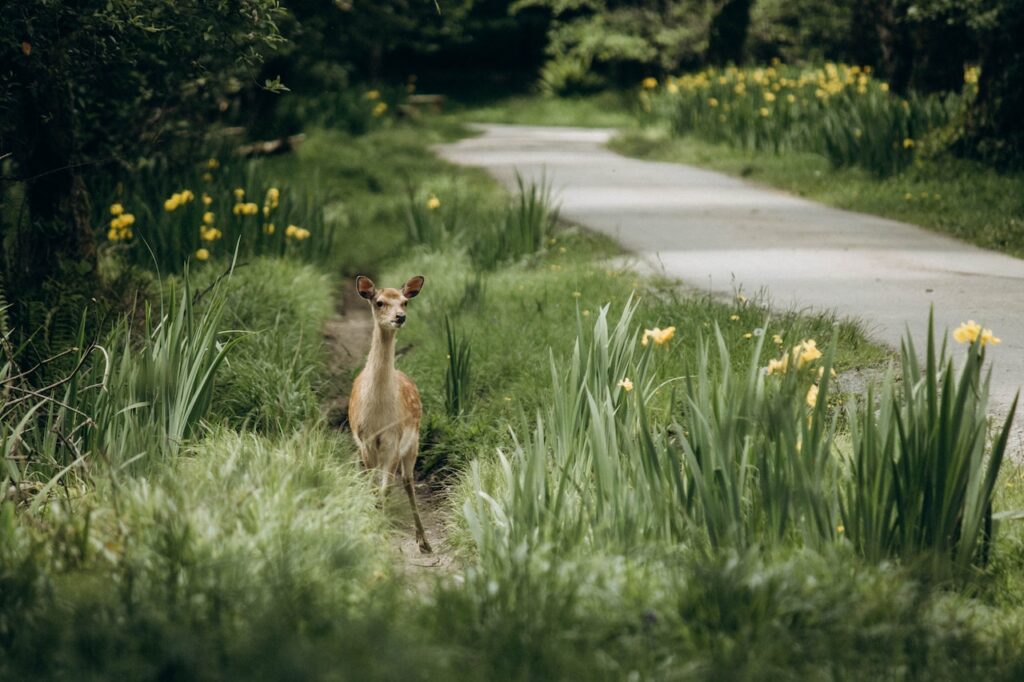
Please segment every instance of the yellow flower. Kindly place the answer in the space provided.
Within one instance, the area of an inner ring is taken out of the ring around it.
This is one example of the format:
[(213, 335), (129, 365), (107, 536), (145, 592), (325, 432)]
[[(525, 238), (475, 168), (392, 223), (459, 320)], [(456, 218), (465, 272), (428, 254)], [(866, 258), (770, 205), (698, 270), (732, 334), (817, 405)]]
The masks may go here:
[(379, 117), (383, 115), (388, 109), (388, 105), (384, 102), (378, 102), (374, 107), (371, 114), (375, 117)]
[(200, 248), (195, 252), (195, 256), (198, 261), (204, 261), (208, 260), (210, 255), (209, 251), (205, 248)]
[(210, 172), (205, 172), (202, 176), (203, 181), (207, 183), (209, 183), (213, 181), (213, 176)]
[(364, 95), (366, 99), (371, 100), (378, 100), (380, 97), (380, 92), (375, 89), (367, 91)]
[(763, 97), (766, 102), (774, 102), (776, 99), (776, 95), (769, 91), (763, 92)]
[(818, 394), (818, 385), (812, 384), (808, 390), (806, 397), (806, 401), (807, 405), (811, 407), (815, 407), (816, 405)]
[(771, 338), (773, 342), (778, 345), (782, 345), (783, 341), (782, 335), (776, 334)]
[(769, 108), (765, 107), (761, 107), (760, 109), (759, 107), (759, 112), (760, 116), (764, 117), (768, 117), (771, 115), (771, 111)]
[(574, 298), (578, 299), (582, 297), (582, 293), (578, 291), (574, 291), (572, 294), (573, 298)]
[(806, 364), (820, 358), (822, 355), (821, 351), (817, 348), (815, 340), (812, 339), (808, 340), (804, 340), (797, 346), (792, 349), (792, 353), (797, 361), (797, 367), (800, 368)]
[(776, 374), (785, 374), (788, 370), (789, 356), (787, 355), (782, 357), (784, 358), (770, 360), (765, 370), (765, 374), (769, 375)]
[(207, 211), (203, 214), (202, 221), (207, 225), (213, 225), (215, 218), (215, 213)]
[(287, 225), (285, 232), (285, 237), (293, 237), (299, 229), (296, 225)]
[(743, 336), (744, 339), (750, 339), (753, 337), (753, 333), (749, 332), (748, 333), (744, 333)]
[(737, 314), (733, 314), (729, 316), (730, 321), (739, 321), (741, 317)]
[(973, 320), (969, 321), (960, 325), (953, 333), (954, 339), (959, 343), (972, 343), (980, 338), (980, 344), (984, 346), (990, 343), (994, 345), (1001, 343), (1001, 339), (994, 336), (993, 332), (989, 329), (983, 328)]
[(905, 138), (902, 143), (904, 149), (908, 149), (913, 147), (915, 143), (913, 139), (909, 138)]
[(276, 228), (273, 223), (268, 223), (263, 226), (263, 230), (266, 234), (270, 235), (274, 234)]
[(164, 201), (164, 209), (168, 212), (172, 212), (178, 208), (180, 204), (180, 201), (177, 194), (176, 194)]
[(210, 158), (207, 162), (207, 168), (212, 170), (219, 168), (220, 164), (217, 158)]
[(237, 202), (241, 202), (244, 197), (246, 193), (243, 188), (239, 187), (234, 190), (233, 192)]
[(736, 296), (736, 300), (741, 304), (746, 303), (748, 299), (745, 295), (741, 294), (737, 294)]
[(845, 528), (844, 525), (840, 524), (836, 526), (836, 531), (841, 534), (845, 532)]
[(879, 87), (882, 92), (887, 92), (889, 91), (889, 87), (888, 83), (881, 83)]
[(653, 77), (647, 77), (642, 80), (642, 87), (648, 90), (656, 88), (658, 84), (658, 80)]
[(204, 206), (208, 206), (212, 204), (212, 198), (209, 194), (204, 193), (202, 197), (202, 202)]
[(663, 345), (673, 338), (677, 327), (672, 326), (665, 329), (662, 329), (657, 327), (645, 330), (641, 341), (641, 345), (647, 347), (649, 339), (653, 340), (656, 345)]
[(628, 378), (623, 378), (618, 384), (619, 387), (623, 388), (627, 393), (632, 391), (634, 387), (633, 382)]
[(266, 206), (272, 209), (277, 208), (279, 204), (280, 192), (277, 188), (272, 187), (267, 190), (266, 199)]
[(666, 86), (666, 90), (671, 94), (677, 94), (679, 89), (678, 86), (675, 82), (669, 82)]
[(110, 206), (110, 213), (115, 216), (118, 216), (124, 213), (124, 209), (121, 203), (115, 203)]
[(200, 236), (203, 241), (212, 242), (222, 237), (222, 232), (218, 229), (212, 227), (208, 228), (201, 226), (200, 229)]
[(713, 108), (718, 106), (720, 101), (716, 98), (712, 97), (708, 99), (708, 105)]
[(441, 206), (439, 198), (432, 194), (431, 194), (426, 203), (426, 207), (430, 210), (435, 210)]
[(589, 317), (590, 313), (589, 309), (585, 309), (583, 310), (582, 311), (582, 315), (585, 317)]

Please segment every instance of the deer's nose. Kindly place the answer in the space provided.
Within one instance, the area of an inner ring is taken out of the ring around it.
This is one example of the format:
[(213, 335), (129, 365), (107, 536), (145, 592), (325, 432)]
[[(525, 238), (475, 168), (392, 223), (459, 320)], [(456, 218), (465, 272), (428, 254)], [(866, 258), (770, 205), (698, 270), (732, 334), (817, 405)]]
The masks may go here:
[(396, 316), (396, 321), (399, 325), (404, 324), (404, 323), (406, 319), (406, 315), (403, 313), (398, 313)]

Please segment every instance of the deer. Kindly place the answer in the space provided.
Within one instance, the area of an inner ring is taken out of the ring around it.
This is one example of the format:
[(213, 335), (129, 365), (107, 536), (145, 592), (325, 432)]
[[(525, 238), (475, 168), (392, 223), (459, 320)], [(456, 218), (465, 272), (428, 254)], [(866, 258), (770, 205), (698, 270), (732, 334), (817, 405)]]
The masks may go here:
[(426, 537), (417, 506), (414, 484), (414, 469), (419, 447), (419, 430), (422, 413), (422, 405), (416, 385), (408, 376), (395, 368), (395, 347), (397, 331), (407, 322), (406, 309), (408, 301), (420, 294), (425, 278), (417, 275), (408, 280), (401, 289), (385, 288), (378, 290), (371, 279), (361, 275), (356, 278), (357, 293), (369, 302), (374, 322), (372, 340), (366, 363), (354, 381), (348, 408), (349, 426), (363, 463), (368, 470), (380, 474), (380, 494), (384, 498), (400, 466), (402, 482), (412, 510), (420, 553), (431, 553), (432, 549)]

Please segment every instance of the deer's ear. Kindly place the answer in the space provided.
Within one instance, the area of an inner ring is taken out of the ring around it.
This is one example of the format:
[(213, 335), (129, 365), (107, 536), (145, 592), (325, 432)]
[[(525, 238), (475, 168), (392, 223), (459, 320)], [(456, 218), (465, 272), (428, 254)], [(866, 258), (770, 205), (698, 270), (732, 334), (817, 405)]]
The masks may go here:
[(412, 298), (418, 295), (424, 283), (424, 277), (420, 276), (415, 276), (407, 281), (403, 287), (402, 294), (407, 298)]
[(375, 285), (368, 277), (362, 276), (358, 276), (356, 281), (357, 285), (357, 289), (360, 296), (368, 300), (372, 299), (375, 294)]

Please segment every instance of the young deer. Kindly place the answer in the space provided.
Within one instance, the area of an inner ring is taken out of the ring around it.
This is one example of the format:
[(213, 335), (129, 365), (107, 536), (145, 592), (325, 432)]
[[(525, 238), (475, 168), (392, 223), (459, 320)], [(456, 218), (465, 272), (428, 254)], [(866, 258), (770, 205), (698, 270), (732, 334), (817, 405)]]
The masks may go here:
[(412, 380), (394, 367), (396, 333), (406, 320), (407, 301), (419, 294), (424, 282), (423, 276), (412, 277), (400, 290), (391, 288), (376, 290), (373, 281), (361, 275), (357, 279), (358, 294), (370, 303), (374, 319), (373, 338), (366, 365), (354, 381), (349, 404), (349, 424), (363, 461), (367, 469), (379, 469), (381, 492), (385, 493), (400, 464), (403, 484), (411, 505), (420, 552), (431, 553), (417, 508), (414, 487), (414, 468), (418, 450), (419, 427), (422, 411), (418, 390)]

